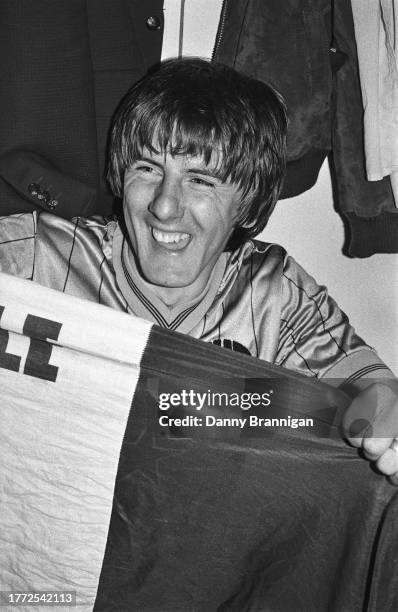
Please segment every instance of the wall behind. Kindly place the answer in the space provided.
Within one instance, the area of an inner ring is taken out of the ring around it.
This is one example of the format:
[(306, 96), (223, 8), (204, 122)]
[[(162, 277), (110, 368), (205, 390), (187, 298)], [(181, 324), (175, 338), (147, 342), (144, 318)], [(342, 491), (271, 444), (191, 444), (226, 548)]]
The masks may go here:
[(358, 334), (364, 338), (368, 344), (375, 348), (380, 356), (398, 376), (398, 254), (378, 254), (366, 259), (350, 259), (342, 254), (342, 246), (344, 242), (344, 233), (342, 221), (334, 209), (329, 168), (326, 161), (321, 170), (317, 183), (312, 189), (297, 197), (280, 201), (277, 206), (266, 228), (259, 236), (262, 240), (281, 244), (319, 283), (327, 286), (331, 295), (348, 315)]

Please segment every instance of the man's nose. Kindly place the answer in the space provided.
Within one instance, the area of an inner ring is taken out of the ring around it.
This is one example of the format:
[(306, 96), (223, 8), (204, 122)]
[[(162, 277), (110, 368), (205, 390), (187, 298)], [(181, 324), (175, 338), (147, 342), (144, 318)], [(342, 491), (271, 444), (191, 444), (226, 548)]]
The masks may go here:
[(182, 217), (184, 213), (183, 209), (182, 200), (181, 188), (177, 180), (170, 179), (165, 177), (157, 187), (149, 207), (150, 212), (157, 218), (160, 220), (178, 219)]

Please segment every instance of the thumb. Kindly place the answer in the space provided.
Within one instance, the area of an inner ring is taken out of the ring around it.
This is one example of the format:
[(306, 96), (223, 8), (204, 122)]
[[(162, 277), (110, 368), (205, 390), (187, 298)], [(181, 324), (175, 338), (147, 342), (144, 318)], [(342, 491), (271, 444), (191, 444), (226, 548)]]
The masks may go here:
[(390, 438), (395, 437), (398, 433), (398, 422), (397, 395), (388, 385), (381, 383), (374, 383), (358, 395), (353, 401), (345, 413), (342, 420), (342, 428), (343, 436), (354, 446), (361, 447), (365, 438)]

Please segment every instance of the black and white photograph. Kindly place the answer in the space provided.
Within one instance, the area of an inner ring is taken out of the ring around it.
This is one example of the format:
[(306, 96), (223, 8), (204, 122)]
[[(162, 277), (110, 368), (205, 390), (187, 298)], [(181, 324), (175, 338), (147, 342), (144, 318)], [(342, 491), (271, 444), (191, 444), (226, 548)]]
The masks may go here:
[(0, 610), (43, 611), (52, 608), (85, 612), (394, 612), (398, 611), (398, 225), (398, 0), (0, 0)]

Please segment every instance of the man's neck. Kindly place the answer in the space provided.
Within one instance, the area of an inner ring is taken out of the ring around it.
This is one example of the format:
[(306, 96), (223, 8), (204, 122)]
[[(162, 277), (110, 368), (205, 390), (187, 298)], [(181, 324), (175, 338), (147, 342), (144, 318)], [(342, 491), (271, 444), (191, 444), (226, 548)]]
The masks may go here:
[(213, 280), (220, 277), (220, 267), (225, 268), (225, 254), (222, 254), (214, 267), (213, 265), (209, 275), (203, 278), (198, 279), (188, 287), (169, 287), (156, 285), (147, 281), (140, 272), (134, 259), (135, 270), (139, 277), (141, 286), (149, 293), (153, 293), (167, 308), (172, 309), (180, 305), (194, 304), (204, 299), (213, 283)]

